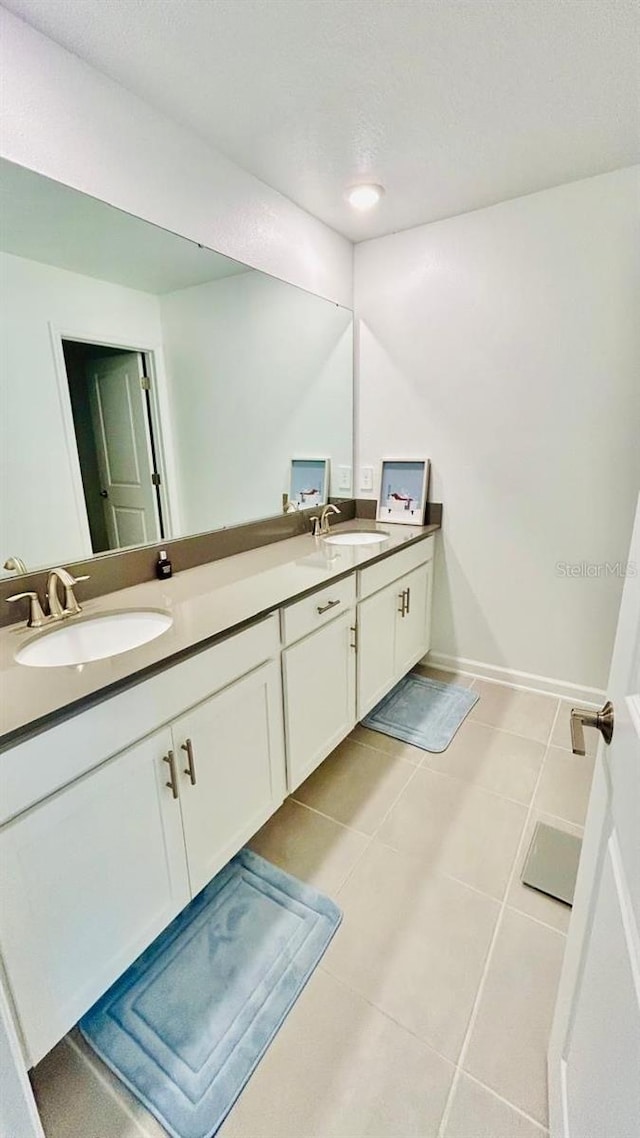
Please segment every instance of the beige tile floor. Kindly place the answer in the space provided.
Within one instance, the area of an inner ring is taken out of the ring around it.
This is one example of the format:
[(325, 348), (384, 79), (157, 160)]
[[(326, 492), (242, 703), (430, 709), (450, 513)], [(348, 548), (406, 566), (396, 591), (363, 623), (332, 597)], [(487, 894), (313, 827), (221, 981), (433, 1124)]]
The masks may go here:
[[(568, 749), (568, 705), (558, 699), (458, 676), (481, 697), (447, 751), (437, 756), (358, 727), (251, 841), (254, 849), (289, 872), (329, 893), (343, 908), (344, 920), (322, 961), (220, 1131), (225, 1138), (532, 1138), (547, 1133), (545, 1053), (569, 916), (566, 907), (521, 885), (520, 872), (536, 820), (542, 819), (579, 835), (583, 825), (594, 760), (575, 758)], [(47, 1138), (164, 1138), (165, 1132), (102, 1065), (74, 1031), (38, 1066), (33, 1077)]]

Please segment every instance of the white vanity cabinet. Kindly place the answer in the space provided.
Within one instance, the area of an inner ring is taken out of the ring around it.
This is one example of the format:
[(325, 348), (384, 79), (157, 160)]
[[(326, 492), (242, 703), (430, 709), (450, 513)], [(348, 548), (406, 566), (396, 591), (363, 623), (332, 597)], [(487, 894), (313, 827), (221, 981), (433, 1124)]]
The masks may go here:
[[(46, 735), (5, 754), (2, 761), (55, 764), (59, 746), (78, 777), (0, 827), (0, 945), (30, 1065), (39, 1061), (281, 804), (286, 786), (279, 651), (278, 620), (276, 615), (59, 726)], [(167, 725), (108, 759), (101, 729), (112, 744), (160, 717), (163, 707)], [(4, 801), (26, 799), (34, 779), (25, 773), (21, 781), (7, 778)], [(206, 690), (227, 685), (179, 716), (174, 714)]]
[(283, 613), (283, 639), (301, 637), (283, 651), (283, 669), (285, 704), (285, 727), (289, 791), (293, 791), (322, 761), (355, 726), (356, 718), (355, 684), (356, 680), (356, 640), (355, 579), (354, 575), (292, 606)]
[(187, 903), (189, 894), (179, 802), (165, 788), (167, 767), (163, 760), (171, 746), (171, 732), (165, 728), (23, 814), (0, 830), (0, 930), (3, 956), (31, 1064), (37, 1062), (47, 1052)]
[(429, 648), (433, 543), (432, 538), (405, 547), (289, 604), (210, 647), (195, 653), (0, 754), (0, 950), (29, 1066), (38, 1062), (277, 809), (288, 790), (293, 791), (351, 731), (355, 724)]
[(283, 800), (285, 790), (281, 711), (280, 668), (275, 662), (269, 662), (188, 712), (172, 725), (174, 763), (177, 774), (191, 893), (197, 894), (256, 831)]
[(357, 709), (358, 719), (362, 719), (404, 674), (427, 653), (430, 645), (431, 610), (433, 579), (433, 543), (431, 539), (411, 547), (360, 572), (358, 615), (358, 650)]

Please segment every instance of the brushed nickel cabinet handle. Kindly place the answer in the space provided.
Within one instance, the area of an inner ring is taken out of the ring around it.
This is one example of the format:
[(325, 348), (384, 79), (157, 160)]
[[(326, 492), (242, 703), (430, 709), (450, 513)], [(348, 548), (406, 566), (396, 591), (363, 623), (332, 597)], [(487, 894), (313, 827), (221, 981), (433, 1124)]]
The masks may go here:
[(325, 605), (317, 606), (317, 611), (318, 615), (321, 615), (333, 608), (341, 603), (340, 599), (336, 599), (328, 601)]
[(358, 646), (358, 632), (357, 625), (353, 625), (355, 626), (350, 626), (350, 631), (353, 635), (353, 638), (350, 642), (350, 647), (357, 652)]
[(177, 777), (174, 752), (171, 750), (163, 758), (163, 762), (168, 763), (170, 774), (169, 781), (164, 784), (172, 791), (172, 795), (174, 799), (178, 799), (179, 795), (179, 791)]
[(406, 611), (406, 590), (403, 590), (401, 594), (399, 594), (399, 599), (401, 603), (401, 607), (397, 610), (400, 615), (404, 618)]
[(187, 766), (184, 770), (184, 773), (189, 775), (190, 779), (192, 785), (196, 785), (196, 774), (193, 748), (191, 739), (189, 737), (185, 743), (181, 744), (181, 749), (185, 751), (187, 755)]
[(407, 587), (406, 592), (406, 614), (408, 615), (410, 612), (410, 587)]

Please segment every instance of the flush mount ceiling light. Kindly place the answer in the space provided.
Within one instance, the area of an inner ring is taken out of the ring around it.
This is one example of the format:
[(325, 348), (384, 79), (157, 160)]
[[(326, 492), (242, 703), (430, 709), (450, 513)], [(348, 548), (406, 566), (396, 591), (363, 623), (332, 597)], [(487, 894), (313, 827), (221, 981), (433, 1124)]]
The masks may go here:
[(347, 200), (351, 206), (358, 210), (365, 211), (375, 206), (380, 200), (384, 193), (384, 187), (378, 184), (360, 184), (349, 189), (346, 194)]

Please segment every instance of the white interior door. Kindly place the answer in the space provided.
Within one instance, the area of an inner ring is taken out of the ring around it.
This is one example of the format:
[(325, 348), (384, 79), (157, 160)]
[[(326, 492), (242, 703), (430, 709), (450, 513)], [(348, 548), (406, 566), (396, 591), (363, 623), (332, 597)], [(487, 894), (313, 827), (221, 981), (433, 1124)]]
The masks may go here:
[(614, 706), (615, 723), (611, 747), (600, 744), (588, 816), (572, 917), (549, 1051), (550, 1121), (552, 1138), (637, 1138), (640, 1131), (640, 507), (639, 500), (610, 675), (609, 696)]
[(90, 400), (107, 531), (111, 548), (122, 548), (156, 541), (160, 536), (158, 521), (156, 491), (152, 482), (152, 468), (148, 427), (141, 381), (143, 374), (141, 354), (132, 352), (99, 358), (88, 365)]

